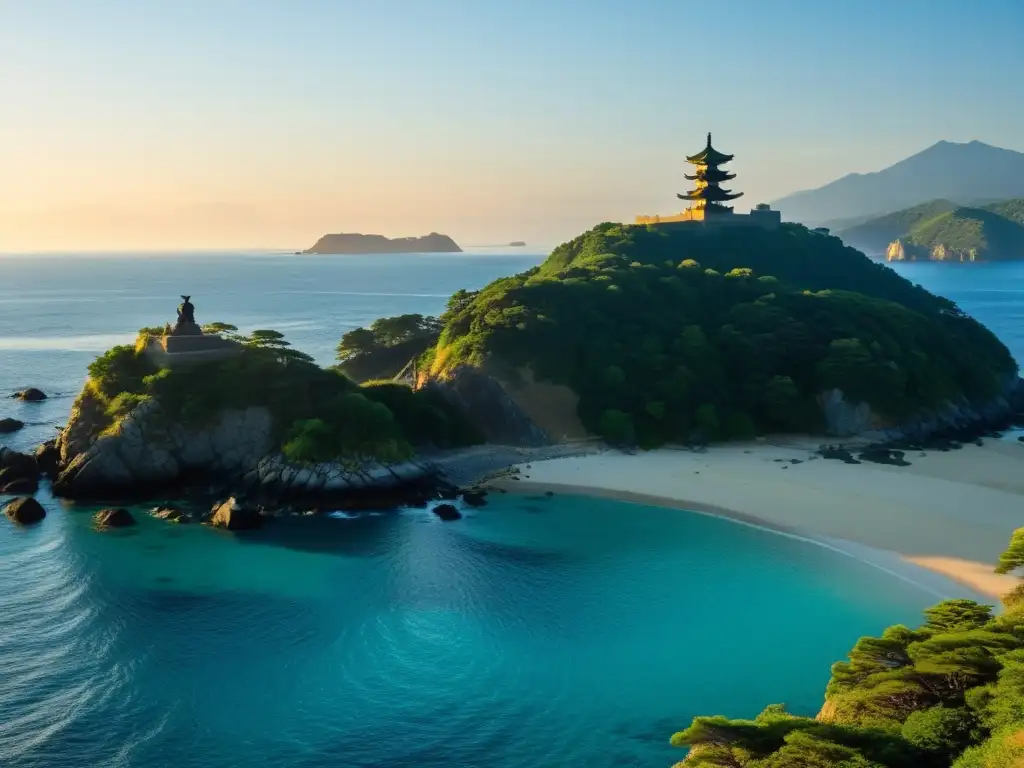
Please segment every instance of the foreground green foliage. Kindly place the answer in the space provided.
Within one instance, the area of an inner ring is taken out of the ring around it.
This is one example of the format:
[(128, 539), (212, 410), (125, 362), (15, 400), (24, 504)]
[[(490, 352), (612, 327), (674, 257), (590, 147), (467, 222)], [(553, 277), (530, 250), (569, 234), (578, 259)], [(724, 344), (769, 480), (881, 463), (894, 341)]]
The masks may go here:
[(307, 462), (371, 458), (392, 461), (408, 457), (415, 447), (452, 447), (478, 442), (480, 438), (458, 413), (434, 392), (417, 392), (396, 384), (358, 386), (339, 371), (317, 367), (307, 355), (291, 348), (279, 333), (263, 329), (246, 336), (235, 336), (244, 344), (241, 354), (226, 360), (158, 370), (143, 353), (143, 345), (114, 347), (89, 365), (89, 393), (104, 406), (108, 430), (130, 412), (152, 400), (158, 401), (163, 417), (198, 427), (209, 422), (225, 409), (242, 409), (255, 406), (269, 408), (283, 452), (293, 460)]
[[(915, 630), (899, 625), (888, 628), (880, 637), (865, 637), (858, 641), (845, 661), (834, 664), (824, 707), (816, 719), (788, 714), (781, 705), (772, 705), (753, 720), (732, 720), (720, 716), (695, 718), (689, 728), (672, 736), (673, 745), (692, 748), (683, 764), (721, 768), (976, 768), (1024, 768), (1024, 614), (1013, 599), (1006, 601), (1007, 613), (995, 618), (990, 609), (967, 600), (949, 600), (925, 611), (925, 623)], [(1016, 532), (1003, 562), (1015, 559), (1021, 531)]]
[(1006, 348), (984, 327), (962, 314), (952, 302), (932, 295), (832, 238), (791, 224), (774, 231), (730, 229), (711, 234), (692, 228), (656, 228), (603, 224), (555, 250), (542, 266), (521, 275), (496, 281), (480, 291), (452, 296), (438, 345), (421, 360), (437, 376), (459, 364), (485, 365), (492, 358), (532, 369), (537, 377), (568, 385), (580, 396), (579, 415), (587, 429), (616, 441), (634, 439), (645, 446), (700, 435), (709, 438), (748, 437), (759, 431), (817, 431), (822, 425), (818, 395), (839, 387), (850, 400), (867, 402), (875, 412), (895, 423), (954, 398), (984, 399), (997, 393), (1017, 367)]
[(344, 334), (336, 349), (339, 369), (352, 379), (360, 382), (372, 379), (389, 379), (397, 376), (411, 360), (419, 356), (436, 343), (442, 324), (437, 318), (413, 314), (378, 319), (368, 328), (356, 328)]

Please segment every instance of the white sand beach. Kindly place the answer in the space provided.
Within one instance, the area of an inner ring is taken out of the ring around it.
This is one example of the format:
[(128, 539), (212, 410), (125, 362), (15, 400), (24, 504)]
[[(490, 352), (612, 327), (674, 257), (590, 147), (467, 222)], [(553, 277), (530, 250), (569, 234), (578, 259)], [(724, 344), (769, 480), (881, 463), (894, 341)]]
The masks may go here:
[(984, 446), (968, 445), (950, 452), (906, 453), (913, 466), (899, 467), (866, 463), (855, 465), (813, 456), (820, 440), (782, 439), (756, 443), (713, 446), (705, 452), (665, 449), (629, 455), (613, 451), (519, 465), (519, 481), (499, 481), (506, 489), (533, 492), (541, 489), (607, 496), (727, 516), (805, 536), (835, 546), (860, 557), (871, 550), (881, 550), (873, 560), (882, 567), (889, 552), (967, 587), (959, 596), (983, 596), (991, 601), (1017, 584), (1017, 578), (993, 574), (992, 568), (1014, 529), (1024, 525), (1024, 443), (986, 440)]

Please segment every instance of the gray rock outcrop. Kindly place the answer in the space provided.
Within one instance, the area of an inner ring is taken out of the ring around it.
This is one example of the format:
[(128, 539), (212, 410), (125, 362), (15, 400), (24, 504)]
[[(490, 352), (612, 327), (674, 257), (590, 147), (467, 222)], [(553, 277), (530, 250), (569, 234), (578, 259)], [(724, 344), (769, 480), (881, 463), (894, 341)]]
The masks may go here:
[(58, 440), (60, 455), (60, 471), (53, 488), (58, 495), (87, 496), (112, 491), (143, 490), (173, 483), (191, 474), (226, 477), (239, 477), (254, 469), (272, 447), (272, 420), (267, 409), (255, 407), (242, 410), (226, 409), (211, 423), (202, 427), (192, 427), (173, 422), (165, 418), (156, 400), (143, 403), (114, 426), (95, 437), (98, 405), (85, 394), (76, 405), (71, 421)]
[(867, 403), (848, 401), (841, 390), (833, 389), (820, 394), (818, 399), (825, 421), (826, 434), (840, 437), (859, 436), (882, 442), (907, 439), (922, 439), (949, 431), (979, 429), (1009, 419), (1024, 403), (1024, 389), (1016, 375), (1004, 381), (1003, 393), (984, 402), (971, 402), (965, 399), (947, 402), (941, 407), (929, 410), (899, 423), (894, 423), (873, 412)]
[(478, 368), (462, 365), (451, 372), (443, 379), (430, 380), (425, 386), (435, 389), (449, 402), (464, 412), (468, 420), (478, 427), (488, 442), (507, 445), (536, 446), (550, 445), (553, 441), (549, 435), (531, 419), (513, 399), (497, 379)]
[(53, 486), (55, 494), (75, 498), (138, 496), (186, 481), (202, 480), (233, 492), (252, 493), (268, 501), (299, 499), (336, 499), (349, 494), (427, 485), (437, 478), (437, 469), (429, 463), (412, 459), (387, 465), (372, 460), (307, 464), (291, 463), (277, 451), (271, 413), (261, 406), (240, 410), (225, 409), (203, 428), (186, 426), (167, 419), (156, 400), (143, 403), (112, 427), (102, 428), (106, 417), (98, 403), (86, 391), (75, 405), (69, 423), (56, 442), (60, 468)]

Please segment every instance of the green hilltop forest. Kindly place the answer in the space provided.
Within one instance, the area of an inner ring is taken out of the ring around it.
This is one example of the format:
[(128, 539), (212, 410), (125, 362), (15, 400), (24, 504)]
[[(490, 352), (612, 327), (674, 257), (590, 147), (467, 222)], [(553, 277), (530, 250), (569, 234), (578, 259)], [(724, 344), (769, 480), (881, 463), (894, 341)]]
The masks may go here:
[(109, 430), (136, 408), (150, 401), (158, 401), (162, 415), (180, 423), (202, 426), (225, 408), (241, 409), (253, 406), (267, 407), (272, 416), (278, 444), (289, 459), (299, 462), (372, 459), (394, 461), (409, 457), (417, 447), (444, 448), (479, 443), (479, 435), (457, 410), (434, 392), (386, 382), (369, 382), (359, 386), (337, 369), (320, 369), (307, 354), (294, 350), (278, 331), (259, 330), (247, 335), (238, 334), (233, 326), (217, 322), (203, 327), (205, 332), (219, 333), (242, 344), (241, 353), (233, 358), (189, 366), (185, 369), (157, 369), (143, 352), (148, 336), (163, 334), (160, 328), (142, 328), (136, 345), (116, 346), (90, 363), (88, 381), (84, 393), (102, 408), (102, 421), (96, 426)]
[(838, 236), (846, 243), (870, 253), (883, 253), (891, 242), (899, 239), (906, 245), (916, 247), (922, 255), (941, 245), (948, 250), (969, 254), (973, 252), (979, 260), (1007, 260), (1024, 259), (1024, 197), (974, 206), (959, 206), (947, 200), (936, 200), (869, 220), (839, 232)]
[[(589, 431), (612, 441), (650, 446), (702, 436), (707, 439), (741, 438), (772, 431), (820, 432), (824, 426), (818, 395), (840, 387), (849, 399), (865, 402), (893, 424), (959, 397), (978, 402), (1002, 393), (1018, 368), (1008, 351), (990, 332), (945, 299), (934, 296), (830, 236), (790, 224), (773, 231), (737, 228), (708, 232), (692, 228), (659, 228), (604, 223), (555, 249), (540, 267), (494, 282), (477, 292), (456, 292), (441, 319), (439, 341), (420, 356), (417, 368), (433, 379), (444, 379), (464, 364), (503, 373), (529, 368), (535, 378), (569, 386), (579, 396), (578, 417)], [(339, 354), (352, 352), (343, 338)]]
[[(671, 737), (672, 745), (691, 748), (680, 766), (714, 768), (1021, 768), (1024, 764), (1024, 582), (1003, 599), (1007, 610), (996, 618), (989, 607), (966, 600), (948, 600), (925, 611), (925, 623), (915, 630), (901, 625), (888, 627), (880, 637), (861, 637), (845, 660), (834, 664), (823, 707), (816, 718), (791, 715), (779, 704), (769, 706), (752, 720), (731, 720), (722, 716), (696, 717), (689, 727)], [(1005, 574), (1024, 566), (1024, 529), (1017, 529), (996, 570)]]

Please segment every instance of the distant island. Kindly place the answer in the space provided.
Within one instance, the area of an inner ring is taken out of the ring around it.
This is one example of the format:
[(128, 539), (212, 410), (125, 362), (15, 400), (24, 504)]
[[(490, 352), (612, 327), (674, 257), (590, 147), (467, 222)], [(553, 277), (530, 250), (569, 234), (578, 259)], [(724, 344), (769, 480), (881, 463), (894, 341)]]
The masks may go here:
[(956, 262), (1024, 260), (1024, 197), (964, 207), (945, 199), (938, 199), (868, 220), (841, 230), (837, 234), (845, 243), (875, 257), (884, 257), (888, 261), (949, 261)]
[(527, 246), (525, 241), (520, 241), (516, 240), (518, 241), (513, 241), (508, 244), (511, 247), (523, 247)]
[(459, 253), (463, 250), (447, 235), (432, 232), (422, 237), (410, 237), (390, 239), (380, 235), (351, 233), (328, 234), (323, 236), (309, 249), (302, 253), (309, 254), (373, 254), (396, 253)]

